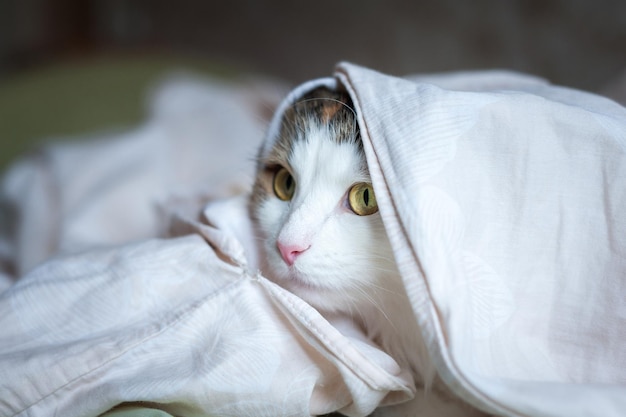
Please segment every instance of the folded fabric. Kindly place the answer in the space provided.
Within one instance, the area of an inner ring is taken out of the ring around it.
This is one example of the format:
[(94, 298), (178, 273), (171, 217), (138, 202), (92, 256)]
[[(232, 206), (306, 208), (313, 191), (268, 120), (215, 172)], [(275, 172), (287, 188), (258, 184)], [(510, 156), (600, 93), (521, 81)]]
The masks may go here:
[(504, 414), (560, 416), (618, 416), (626, 409), (626, 263), (626, 133), (626, 109), (611, 101), (594, 95), (527, 80), (484, 91), (448, 90), (445, 86), (410, 82), (346, 64), (338, 68), (337, 78), (351, 93), (359, 118), (369, 166), (384, 220), (405, 284), (440, 374), (461, 397)]
[[(344, 337), (315, 311), (291, 294), (240, 266), (221, 260), (234, 253), (217, 253), (197, 234), (174, 239), (146, 241), (113, 249), (96, 250), (47, 262), (4, 293), (0, 299), (1, 317), (0, 353), (1, 415), (47, 416), (53, 413), (66, 416), (96, 416), (121, 403), (142, 401), (159, 404), (159, 408), (174, 415), (196, 416), (295, 415), (322, 414), (339, 409), (354, 415), (366, 415), (382, 401), (397, 401), (408, 398), (412, 392), (411, 385), (385, 354), (359, 340)], [(222, 242), (230, 240), (209, 226), (198, 225), (198, 232)]]
[[(208, 189), (191, 180), (183, 198), (167, 199), (178, 183), (162, 179), (182, 171), (188, 179), (184, 154), (198, 156), (190, 140), (170, 159), (168, 152), (142, 153), (156, 142), (171, 144), (196, 116), (217, 123), (220, 112), (195, 113), (182, 107), (187, 123), (173, 124), (165, 140), (158, 129), (142, 130), (144, 139), (97, 145), (134, 158), (106, 158), (70, 147), (54, 149), (55, 159), (45, 167), (22, 164), (6, 178), (4, 190), (15, 211), (23, 213), (20, 240), (4, 237), (8, 251), (23, 261), (17, 269), (31, 272), (0, 294), (0, 415), (42, 415), (94, 416), (124, 402), (144, 402), (175, 415), (310, 415), (336, 411), (363, 417), (378, 407), (380, 415), (396, 415), (416, 391), (407, 373), (349, 322), (332, 323), (300, 299), (262, 277), (255, 268), (255, 244), (246, 215), (246, 179), (237, 181), (228, 164), (241, 162), (236, 151), (221, 159), (222, 140), (202, 145), (219, 169), (204, 166), (201, 177)], [(279, 107), (263, 146), (271, 146), (282, 110), (319, 84), (346, 89), (354, 102), (378, 203), (415, 315), (406, 319), (418, 321), (439, 374), (458, 397), (485, 411), (509, 416), (620, 416), (626, 408), (626, 202), (626, 109), (606, 98), (550, 85), (541, 79), (506, 72), (466, 73), (398, 78), (345, 63), (338, 66), (334, 77), (311, 81), (293, 90)], [(86, 171), (87, 166), (100, 166), (81, 183), (73, 173)], [(51, 248), (37, 241), (40, 230), (48, 241), (63, 243)], [(59, 188), (51, 188), (45, 169), (52, 169)], [(258, 146), (260, 137), (250, 134), (245, 149)], [(150, 239), (166, 226), (171, 237)], [(139, 228), (130, 227), (147, 215), (150, 221)], [(147, 209), (158, 199), (160, 216)], [(124, 210), (128, 204), (137, 202), (143, 210)], [(248, 112), (239, 113), (243, 122), (253, 119)], [(198, 219), (198, 207), (210, 200)], [(145, 183), (127, 180), (153, 178)]]

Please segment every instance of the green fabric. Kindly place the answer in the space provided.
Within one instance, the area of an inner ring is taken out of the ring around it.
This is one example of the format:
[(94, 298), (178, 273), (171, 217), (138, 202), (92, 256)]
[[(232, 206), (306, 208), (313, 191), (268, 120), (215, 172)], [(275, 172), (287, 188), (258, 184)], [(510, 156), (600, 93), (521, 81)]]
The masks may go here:
[(146, 94), (152, 86), (168, 74), (178, 70), (227, 78), (235, 75), (234, 71), (205, 61), (154, 56), (150, 57), (101, 57), (94, 59), (67, 62), (20, 73), (4, 78), (0, 83), (0, 171), (4, 170), (10, 161), (47, 140), (55, 138), (72, 139), (73, 136), (100, 131), (126, 128), (140, 123), (145, 118), (146, 104)]
[(153, 408), (146, 407), (139, 405), (123, 405), (114, 408), (111, 410), (101, 415), (100, 417), (173, 417), (173, 415), (161, 410)]

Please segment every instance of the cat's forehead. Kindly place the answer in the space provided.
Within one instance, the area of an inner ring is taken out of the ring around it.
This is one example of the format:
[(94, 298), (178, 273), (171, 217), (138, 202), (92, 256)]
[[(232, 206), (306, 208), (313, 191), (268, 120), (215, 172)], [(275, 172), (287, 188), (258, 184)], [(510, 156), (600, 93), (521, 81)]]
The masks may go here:
[(312, 125), (306, 133), (306, 140), (301, 140), (294, 142), (288, 156), (287, 164), (302, 186), (317, 184), (328, 186), (334, 184), (340, 187), (346, 187), (356, 182), (367, 181), (369, 177), (363, 153), (352, 142), (339, 142), (335, 140), (336, 134), (331, 126), (318, 126)]
[(358, 152), (362, 154), (362, 146), (357, 122), (350, 98), (346, 93), (334, 91), (324, 87), (320, 87), (305, 95), (285, 110), (282, 118), (278, 136), (267, 158), (269, 163), (283, 164), (287, 163), (296, 143), (303, 141), (313, 140), (312, 132), (324, 131), (328, 133), (320, 136), (339, 144), (346, 143), (356, 147)]
[(301, 122), (307, 122), (311, 118), (321, 124), (352, 125), (355, 123), (355, 115), (350, 98), (346, 93), (342, 92), (334, 91), (324, 87), (320, 87), (305, 95), (286, 110), (283, 116), (285, 120), (296, 123)]

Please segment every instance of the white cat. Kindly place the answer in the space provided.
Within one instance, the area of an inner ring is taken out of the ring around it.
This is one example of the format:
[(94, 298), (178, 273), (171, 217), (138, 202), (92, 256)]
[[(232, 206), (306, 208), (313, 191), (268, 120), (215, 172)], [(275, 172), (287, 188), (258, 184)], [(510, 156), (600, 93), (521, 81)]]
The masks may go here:
[(417, 385), (428, 388), (436, 374), (430, 360), (409, 301), (405, 293), (377, 205), (361, 142), (358, 125), (347, 94), (320, 88), (304, 97), (285, 111), (277, 140), (271, 150), (258, 161), (258, 171), (250, 203), (251, 216), (261, 243), (261, 269), (266, 276), (297, 295), (324, 313), (348, 315), (361, 326), (369, 337), (396, 360), (400, 366), (411, 371)]

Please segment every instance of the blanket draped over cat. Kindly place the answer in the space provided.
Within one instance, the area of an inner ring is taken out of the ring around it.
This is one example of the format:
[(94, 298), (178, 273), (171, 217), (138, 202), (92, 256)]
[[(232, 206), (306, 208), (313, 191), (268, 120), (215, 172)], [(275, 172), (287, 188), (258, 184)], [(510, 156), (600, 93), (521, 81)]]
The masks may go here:
[[(0, 416), (97, 416), (122, 403), (135, 403), (181, 416), (275, 416), (323, 414), (338, 410), (347, 415), (419, 413), (433, 416), (454, 415), (445, 405), (431, 406), (407, 372), (349, 321), (326, 319), (301, 299), (264, 278), (256, 269), (257, 259), (246, 208), (257, 147), (264, 152), (272, 146), (281, 112), (312, 89), (322, 86), (347, 90), (355, 109), (378, 206), (413, 313), (405, 319), (418, 323), (438, 375), (458, 398), (487, 413), (511, 416), (622, 416), (626, 404), (626, 109), (603, 97), (550, 84), (538, 78), (501, 71), (396, 77), (342, 62), (332, 77), (311, 81), (293, 90), (279, 107), (263, 143), (250, 95), (239, 86), (197, 80), (172, 82), (156, 95), (151, 120), (136, 130), (87, 144), (51, 146), (13, 166), (2, 182), (2, 214), (11, 226), (1, 229), (0, 348)], [(205, 202), (200, 217), (191, 202)]]

